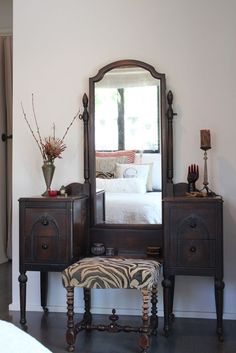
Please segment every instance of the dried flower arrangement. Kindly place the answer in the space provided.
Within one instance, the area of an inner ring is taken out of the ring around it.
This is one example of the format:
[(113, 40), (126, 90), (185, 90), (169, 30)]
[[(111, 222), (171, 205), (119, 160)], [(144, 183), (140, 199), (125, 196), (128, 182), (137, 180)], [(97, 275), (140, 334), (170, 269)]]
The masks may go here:
[(67, 128), (62, 138), (56, 138), (55, 135), (55, 124), (53, 124), (53, 136), (49, 136), (45, 138), (42, 138), (41, 136), (39, 127), (35, 111), (34, 99), (34, 95), (32, 93), (32, 107), (34, 119), (36, 127), (36, 134), (33, 130), (30, 124), (24, 109), (22, 102), (21, 101), (21, 106), (24, 118), (34, 139), (36, 142), (42, 156), (44, 162), (49, 162), (53, 163), (55, 158), (62, 158), (61, 153), (66, 149), (66, 145), (64, 144), (64, 140), (69, 130), (73, 124), (76, 119), (76, 118), (80, 116), (80, 112), (78, 111)]

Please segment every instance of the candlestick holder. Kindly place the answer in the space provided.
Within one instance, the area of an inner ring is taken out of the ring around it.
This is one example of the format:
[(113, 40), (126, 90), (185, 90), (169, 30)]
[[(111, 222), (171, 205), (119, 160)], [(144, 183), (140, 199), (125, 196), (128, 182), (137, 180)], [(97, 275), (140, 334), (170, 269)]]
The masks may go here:
[(207, 194), (209, 193), (208, 182), (208, 176), (207, 161), (208, 157), (207, 156), (207, 150), (205, 150), (204, 153), (204, 158), (203, 156), (204, 162), (204, 173), (203, 184), (204, 186), (202, 190), (206, 190)]
[(203, 129), (205, 130), (200, 130), (200, 143), (201, 143), (200, 147), (203, 151), (204, 149), (204, 158), (203, 156), (204, 162), (204, 174), (203, 187), (200, 191), (202, 192), (205, 191), (207, 196), (214, 196), (216, 195), (213, 191), (209, 189), (208, 184), (209, 186), (208, 180), (207, 161), (208, 157), (207, 156), (207, 150), (211, 149), (211, 139), (210, 130), (208, 129)]

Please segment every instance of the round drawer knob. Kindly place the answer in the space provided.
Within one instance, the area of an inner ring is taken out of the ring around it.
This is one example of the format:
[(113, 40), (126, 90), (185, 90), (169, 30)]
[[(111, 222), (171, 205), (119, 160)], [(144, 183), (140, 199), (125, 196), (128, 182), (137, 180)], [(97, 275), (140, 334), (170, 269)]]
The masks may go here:
[(190, 252), (195, 253), (196, 251), (197, 250), (195, 246), (193, 246), (190, 248)]
[(48, 250), (48, 244), (44, 243), (43, 245), (42, 243), (42, 249), (46, 250), (47, 248)]
[(193, 220), (190, 224), (191, 229), (192, 228), (196, 228), (197, 227), (197, 223), (194, 221)]

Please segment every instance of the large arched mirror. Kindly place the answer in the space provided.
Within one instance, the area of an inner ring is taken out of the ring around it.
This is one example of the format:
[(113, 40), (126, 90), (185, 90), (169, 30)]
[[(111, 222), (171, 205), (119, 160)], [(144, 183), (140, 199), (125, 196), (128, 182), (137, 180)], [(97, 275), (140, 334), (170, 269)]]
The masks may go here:
[(162, 245), (162, 198), (167, 195), (168, 173), (168, 157), (172, 161), (172, 152), (168, 151), (168, 120), (166, 114), (166, 92), (165, 75), (159, 73), (149, 64), (134, 60), (122, 60), (110, 64), (99, 70), (98, 74), (90, 79), (89, 120), (89, 170), (91, 189), (91, 229), (90, 233), (91, 241), (98, 242), (104, 242), (106, 246), (111, 246), (123, 251), (128, 248), (138, 252), (143, 252), (149, 246)]

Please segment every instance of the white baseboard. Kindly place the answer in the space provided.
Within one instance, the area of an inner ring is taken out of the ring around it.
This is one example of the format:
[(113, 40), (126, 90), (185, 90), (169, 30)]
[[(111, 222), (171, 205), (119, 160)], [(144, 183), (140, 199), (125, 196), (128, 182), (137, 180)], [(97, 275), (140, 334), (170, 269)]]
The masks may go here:
[[(216, 313), (214, 312), (187, 311), (186, 311), (174, 311), (175, 317), (182, 318), (193, 318), (212, 319), (216, 319)], [(141, 315), (141, 311), (137, 309), (121, 308), (116, 308), (118, 315), (125, 315), (136, 316)], [(112, 311), (112, 308), (98, 307), (93, 307), (91, 310), (92, 314), (105, 314), (110, 315)], [(49, 312), (61, 312), (66, 313), (66, 306), (48, 306)], [(41, 312), (44, 311), (40, 305), (28, 305), (26, 311)], [(236, 313), (224, 313), (223, 318), (226, 320), (236, 320)], [(15, 303), (9, 305), (9, 311), (20, 311), (19, 304), (13, 304)], [(77, 313), (84, 313), (84, 307), (75, 306), (74, 310), (76, 314)], [(163, 310), (158, 310), (159, 318), (164, 316)]]

